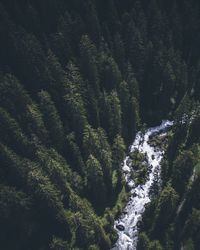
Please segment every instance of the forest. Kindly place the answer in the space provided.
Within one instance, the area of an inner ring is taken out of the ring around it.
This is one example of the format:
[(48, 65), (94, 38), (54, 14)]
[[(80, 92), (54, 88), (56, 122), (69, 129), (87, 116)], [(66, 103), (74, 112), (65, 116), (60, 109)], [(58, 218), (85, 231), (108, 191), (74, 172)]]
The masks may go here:
[(24, 0), (0, 0), (0, 250), (110, 250), (118, 238), (113, 222), (121, 212), (130, 195), (121, 168), (122, 162), (138, 131), (158, 124), (165, 118), (175, 121), (161, 166), (162, 186), (161, 190), (148, 205), (144, 214), (137, 249), (142, 250), (199, 250), (200, 240), (200, 103), (200, 2), (196, 0)]

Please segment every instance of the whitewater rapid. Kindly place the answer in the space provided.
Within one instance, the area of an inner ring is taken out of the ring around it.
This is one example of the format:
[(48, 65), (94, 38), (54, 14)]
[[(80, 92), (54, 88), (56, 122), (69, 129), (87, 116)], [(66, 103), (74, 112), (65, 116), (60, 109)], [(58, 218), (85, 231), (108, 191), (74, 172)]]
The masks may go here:
[(163, 121), (161, 125), (156, 127), (150, 128), (144, 133), (138, 132), (134, 141), (130, 148), (130, 152), (137, 150), (142, 153), (146, 154), (147, 163), (150, 168), (146, 182), (142, 185), (136, 185), (134, 181), (131, 177), (131, 172), (134, 171), (131, 166), (131, 161), (129, 155), (125, 158), (123, 163), (122, 168), (126, 181), (131, 191), (131, 196), (120, 218), (117, 219), (114, 226), (117, 231), (119, 238), (112, 250), (136, 250), (138, 237), (138, 225), (142, 219), (142, 215), (145, 210), (145, 205), (150, 202), (150, 189), (152, 185), (157, 178), (160, 179), (160, 163), (164, 153), (162, 149), (158, 149), (148, 144), (149, 138), (155, 135), (165, 133), (167, 129), (173, 125), (173, 122), (169, 121)]

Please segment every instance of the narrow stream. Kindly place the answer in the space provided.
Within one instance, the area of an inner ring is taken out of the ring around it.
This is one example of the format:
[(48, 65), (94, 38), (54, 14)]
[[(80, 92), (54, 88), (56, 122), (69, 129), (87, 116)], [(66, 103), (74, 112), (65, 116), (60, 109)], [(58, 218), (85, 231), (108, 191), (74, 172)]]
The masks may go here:
[(114, 226), (118, 233), (119, 238), (112, 250), (136, 250), (138, 237), (138, 228), (139, 224), (142, 220), (142, 215), (145, 210), (145, 205), (150, 202), (150, 189), (156, 178), (160, 179), (160, 163), (164, 153), (162, 149), (158, 149), (154, 147), (149, 144), (149, 138), (159, 134), (165, 133), (174, 123), (170, 121), (163, 121), (161, 125), (156, 127), (150, 128), (143, 134), (140, 132), (137, 133), (136, 138), (130, 148), (131, 153), (136, 150), (142, 153), (146, 154), (147, 163), (149, 168), (148, 176), (145, 183), (142, 185), (136, 185), (133, 179), (131, 179), (131, 174), (132, 170), (130, 157), (128, 155), (125, 159), (122, 167), (124, 175), (128, 185), (131, 190), (131, 196), (120, 218), (117, 219)]

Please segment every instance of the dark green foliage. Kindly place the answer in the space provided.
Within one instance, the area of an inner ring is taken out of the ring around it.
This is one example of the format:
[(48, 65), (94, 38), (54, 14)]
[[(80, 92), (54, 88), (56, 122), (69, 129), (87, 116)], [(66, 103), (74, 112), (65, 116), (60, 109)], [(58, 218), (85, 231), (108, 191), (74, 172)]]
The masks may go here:
[[(200, 242), (199, 232), (200, 218), (200, 212), (199, 210), (194, 208), (191, 213), (185, 224), (185, 226), (183, 230), (183, 237), (186, 236), (184, 237), (188, 240), (184, 240), (184, 245), (191, 245), (191, 249), (196, 249), (195, 248), (194, 246), (198, 246), (198, 245)], [(192, 247), (193, 245), (193, 248)]]
[(150, 241), (146, 234), (145, 233), (141, 233), (138, 240), (138, 244), (137, 246), (138, 250), (149, 250), (150, 248)]
[(106, 102), (107, 106), (108, 118), (108, 127), (110, 128), (109, 131), (109, 135), (111, 139), (114, 139), (117, 134), (121, 134), (122, 130), (121, 117), (121, 108), (120, 101), (119, 99), (116, 91), (112, 91), (110, 95), (107, 98)]
[(48, 92), (42, 91), (39, 93), (40, 103), (40, 107), (43, 114), (43, 118), (45, 123), (45, 125), (49, 132), (50, 138), (52, 142), (52, 143), (58, 151), (62, 152), (64, 141), (65, 137), (63, 125), (61, 121), (55, 106)]
[(50, 245), (50, 249), (53, 250), (67, 250), (69, 249), (69, 245), (67, 241), (63, 241), (62, 239), (58, 238), (53, 238), (52, 243)]
[(175, 211), (176, 206), (178, 201), (178, 195), (173, 188), (169, 185), (165, 187), (160, 195), (155, 212), (155, 225), (153, 225), (153, 234), (159, 237), (160, 232), (162, 232), (162, 229), (167, 226), (169, 222), (171, 218), (171, 217)]
[[(89, 195), (94, 203), (95, 203), (95, 207), (97, 205), (104, 204), (106, 199), (106, 191), (104, 182), (103, 177), (103, 171), (101, 166), (99, 162), (93, 155), (89, 155), (89, 157), (86, 163), (86, 170), (85, 168), (86, 176), (86, 185)], [(98, 197), (97, 195), (98, 192)]]
[(1, 185), (0, 190), (0, 218), (1, 224), (0, 228), (1, 234), (0, 238), (1, 240), (1, 247), (5, 249), (11, 249), (12, 247), (13, 241), (16, 242), (15, 249), (19, 249), (27, 244), (27, 240), (30, 236), (29, 230), (31, 221), (30, 220), (30, 209), (32, 205), (31, 200), (25, 193), (14, 188), (5, 185)]
[(150, 241), (148, 237), (145, 233), (141, 233), (139, 237), (138, 242), (137, 249), (140, 250), (163, 250), (163, 248), (160, 243), (159, 241), (153, 240), (155, 241)]
[(118, 66), (112, 57), (104, 53), (103, 53), (99, 56), (101, 56), (100, 60), (101, 66), (100, 74), (101, 78), (101, 80), (103, 87), (108, 91), (112, 91), (110, 90), (115, 89), (119, 88), (119, 84), (121, 80), (121, 73), (119, 70)]
[(15, 119), (10, 116), (3, 108), (0, 108), (0, 133), (2, 142), (8, 145), (14, 149), (20, 154), (24, 155), (24, 156), (28, 155), (31, 156), (31, 154), (33, 147), (33, 143), (31, 143), (22, 131)]
[(193, 170), (193, 166), (195, 165), (195, 156), (193, 152), (189, 151), (184, 151), (180, 153), (176, 159), (173, 164), (172, 177), (172, 184), (176, 191), (177, 190), (180, 194), (184, 193), (186, 187)]
[[(164, 249), (181, 249), (182, 246), (187, 249), (198, 249), (199, 247), (198, 227), (200, 202), (198, 189), (199, 187), (199, 148), (197, 128), (196, 123), (199, 119), (199, 105), (186, 94), (175, 113), (175, 119), (176, 123), (174, 127), (168, 147), (166, 156), (162, 166), (163, 186), (163, 190), (160, 195), (154, 199), (153, 203), (149, 206), (144, 216), (144, 230), (151, 240), (157, 239), (161, 242)], [(138, 243), (143, 245), (143, 232), (141, 235), (141, 242)]]
[[(170, 140), (163, 169), (163, 190), (150, 207), (151, 216), (144, 216), (146, 233), (141, 235), (139, 249), (162, 249), (161, 244), (167, 249), (178, 249), (182, 243), (187, 247), (199, 249), (198, 227), (195, 223), (195, 218), (199, 221), (199, 201), (194, 199), (199, 187), (199, 148), (200, 138), (198, 133), (200, 121), (198, 100), (200, 96), (199, 77), (199, 58), (200, 54), (199, 15), (200, 6), (198, 1), (167, 1), (153, 0), (149, 1), (81, 0), (20, 1), (2, 0), (0, 4), (0, 163), (0, 207), (1, 213), (0, 234), (1, 248), (5, 250), (16, 249), (44, 250), (89, 249), (110, 249), (116, 237), (113, 227), (113, 208), (124, 189), (121, 168), (127, 146), (132, 142), (141, 123), (156, 123), (165, 117), (175, 116), (176, 125), (173, 130)], [(186, 201), (181, 212), (177, 212), (182, 198)], [(188, 122), (181, 123), (183, 115)], [(177, 244), (173, 234), (177, 235)], [(187, 225), (191, 225), (190, 231)]]
[(83, 175), (84, 173), (85, 164), (84, 163), (79, 146), (77, 145), (74, 133), (70, 133), (66, 138), (66, 153), (67, 151), (66, 157), (68, 161), (73, 168), (74, 169), (80, 174)]

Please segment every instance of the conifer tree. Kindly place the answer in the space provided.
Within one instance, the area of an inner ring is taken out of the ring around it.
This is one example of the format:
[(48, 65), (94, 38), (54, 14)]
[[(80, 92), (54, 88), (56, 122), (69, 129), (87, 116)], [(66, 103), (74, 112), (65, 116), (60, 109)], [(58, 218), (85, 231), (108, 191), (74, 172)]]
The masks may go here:
[[(88, 159), (86, 163), (86, 185), (89, 193), (89, 197), (90, 197), (95, 206), (102, 206), (106, 200), (106, 189), (103, 178), (103, 173), (102, 168), (99, 162), (93, 155), (89, 155)], [(98, 192), (98, 196), (96, 195)]]
[(44, 119), (44, 122), (49, 132), (50, 137), (52, 141), (52, 145), (59, 151), (62, 152), (64, 141), (64, 130), (63, 125), (61, 121), (55, 106), (49, 94), (45, 91), (41, 91), (39, 94), (41, 111), (42, 111)]

